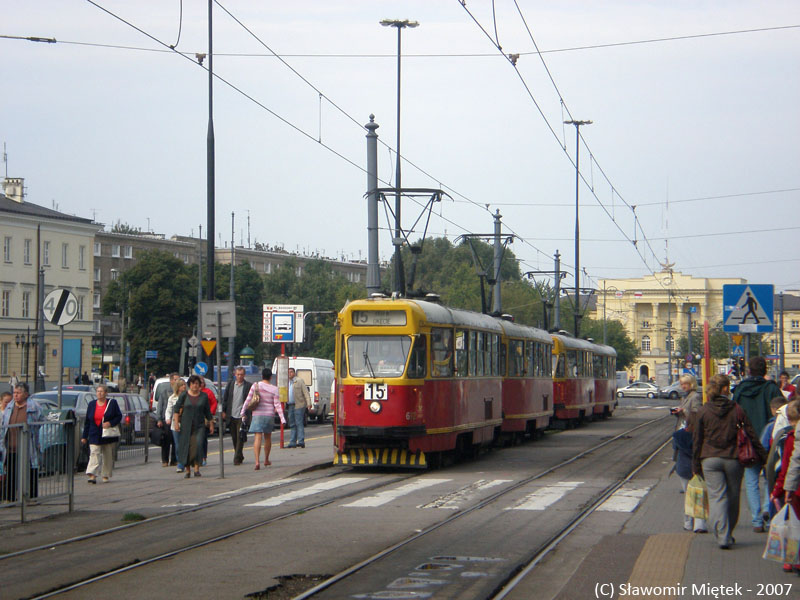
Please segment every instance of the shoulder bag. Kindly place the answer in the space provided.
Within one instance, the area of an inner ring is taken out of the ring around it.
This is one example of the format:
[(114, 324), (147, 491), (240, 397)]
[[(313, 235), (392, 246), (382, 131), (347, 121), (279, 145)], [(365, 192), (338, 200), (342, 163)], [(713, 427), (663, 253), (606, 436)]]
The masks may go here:
[(736, 408), (736, 416), (737, 420), (736, 424), (737, 432), (737, 456), (739, 463), (745, 466), (751, 466), (757, 463), (758, 459), (751, 441), (745, 429), (745, 415), (743, 410), (737, 403)]
[[(102, 428), (102, 434), (101, 438), (117, 438), (121, 437), (119, 425), (115, 425), (108, 428)], [(105, 421), (105, 415), (110, 405), (111, 400), (107, 400), (105, 409), (104, 414), (103, 421)], [(102, 422), (100, 426), (102, 427)]]
[(261, 400), (259, 389), (259, 383), (254, 383), (252, 387), (252, 395), (247, 405), (247, 410), (254, 410), (259, 404)]

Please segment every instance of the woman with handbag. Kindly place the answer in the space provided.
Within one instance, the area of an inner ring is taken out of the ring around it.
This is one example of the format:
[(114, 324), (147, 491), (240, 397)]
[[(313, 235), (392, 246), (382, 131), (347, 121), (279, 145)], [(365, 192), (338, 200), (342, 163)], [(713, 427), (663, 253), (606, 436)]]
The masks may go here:
[(81, 442), (83, 444), (89, 444), (90, 456), (86, 471), (89, 484), (96, 484), (98, 470), (101, 470), (103, 482), (108, 482), (112, 475), (114, 458), (114, 448), (120, 437), (119, 423), (122, 419), (122, 413), (115, 399), (107, 399), (107, 387), (101, 383), (96, 390), (97, 399), (92, 401), (88, 405)]
[(191, 478), (191, 467), (194, 467), (194, 477), (200, 477), (200, 466), (203, 459), (202, 452), (204, 442), (206, 435), (206, 423), (209, 424), (210, 433), (214, 434), (214, 423), (211, 411), (209, 397), (201, 390), (205, 383), (199, 375), (191, 375), (188, 380), (188, 390), (181, 393), (174, 407), (173, 421), (177, 419), (179, 436), (178, 462), (185, 467), (185, 478)]
[[(174, 408), (180, 396), (187, 388), (186, 382), (179, 377), (172, 383), (173, 394), (168, 398), (165, 413), (165, 422), (170, 427), (175, 449), (179, 448), (179, 441), (180, 437), (178, 421), (174, 412)], [(178, 461), (176, 473), (184, 473), (184, 465)]]
[(281, 423), (285, 423), (283, 409), (278, 394), (278, 388), (270, 383), (272, 372), (270, 368), (266, 367), (262, 370), (262, 380), (254, 384), (250, 389), (241, 410), (241, 416), (244, 417), (249, 410), (252, 415), (248, 430), (254, 434), (255, 471), (260, 469), (260, 453), (263, 440), (265, 457), (264, 462), (265, 467), (271, 465), (269, 458), (271, 450), (271, 435), (273, 428), (275, 414), (279, 416)]
[(704, 477), (708, 488), (709, 500), (709, 524), (721, 549), (730, 549), (735, 541), (732, 534), (738, 520), (741, 483), (745, 466), (759, 461), (763, 464), (768, 457), (745, 413), (730, 398), (730, 379), (721, 373), (712, 377), (707, 387), (708, 402), (698, 411), (693, 428), (693, 473)]

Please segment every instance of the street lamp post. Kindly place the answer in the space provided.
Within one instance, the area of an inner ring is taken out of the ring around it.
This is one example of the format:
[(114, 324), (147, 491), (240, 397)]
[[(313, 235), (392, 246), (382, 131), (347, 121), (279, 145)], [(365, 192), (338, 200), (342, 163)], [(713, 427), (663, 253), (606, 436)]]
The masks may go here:
[(607, 346), (607, 332), (606, 309), (606, 292), (613, 290), (616, 292), (620, 291), (614, 286), (606, 287), (606, 282), (604, 279), (603, 284), (603, 344)]
[(401, 254), (402, 233), (401, 228), (401, 195), (402, 191), (401, 180), (401, 150), (400, 146), (401, 94), (401, 33), (403, 28), (415, 28), (420, 24), (416, 21), (393, 19), (385, 19), (380, 21), (381, 25), (387, 27), (395, 27), (397, 31), (397, 136), (396, 159), (395, 192), (395, 230), (393, 243), (395, 247), (395, 264), (394, 291), (401, 295), (405, 293), (405, 285)]
[(15, 344), (18, 348), (22, 345), (20, 358), (21, 362), (20, 375), (21, 376), (23, 370), (25, 373), (25, 383), (29, 384), (30, 350), (31, 346), (37, 347), (38, 345), (35, 338), (31, 341), (31, 336), (30, 327), (28, 326), (25, 334), (17, 334), (15, 337)]
[(579, 337), (580, 290), (580, 263), (579, 240), (579, 157), (580, 126), (593, 124), (591, 120), (568, 120), (563, 123), (574, 125), (576, 129), (576, 158), (575, 162), (576, 170), (576, 191), (575, 214), (575, 297), (574, 330), (575, 339)]

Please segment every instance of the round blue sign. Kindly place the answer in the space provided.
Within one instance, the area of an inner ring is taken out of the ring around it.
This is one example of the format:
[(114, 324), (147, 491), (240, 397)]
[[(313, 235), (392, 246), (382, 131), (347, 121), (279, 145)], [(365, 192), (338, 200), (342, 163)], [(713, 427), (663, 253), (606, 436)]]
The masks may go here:
[(208, 372), (208, 367), (206, 363), (202, 362), (199, 362), (195, 365), (194, 370), (195, 374), (203, 376)]

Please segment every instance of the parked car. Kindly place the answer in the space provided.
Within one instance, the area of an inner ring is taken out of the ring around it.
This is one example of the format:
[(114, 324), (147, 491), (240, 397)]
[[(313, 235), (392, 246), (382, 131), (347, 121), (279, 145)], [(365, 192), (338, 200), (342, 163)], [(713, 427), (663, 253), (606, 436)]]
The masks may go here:
[(137, 437), (144, 437), (146, 429), (148, 432), (155, 427), (156, 423), (154, 415), (149, 409), (147, 401), (143, 398), (135, 394), (125, 393), (111, 393), (107, 396), (116, 400), (123, 415), (123, 419), (120, 423), (120, 431), (121, 433), (120, 442), (129, 445), (134, 444)]
[[(80, 390), (66, 390), (62, 389), (62, 409), (72, 409), (75, 414), (75, 424), (74, 445), (76, 461), (76, 466), (81, 467), (88, 463), (88, 447), (79, 445), (85, 421), (88, 404), (97, 398), (93, 392)], [(43, 410), (58, 409), (58, 391), (46, 391), (33, 394), (31, 398), (39, 404)], [(43, 454), (52, 440), (42, 440), (43, 433), (40, 429), (40, 443)], [(59, 453), (63, 450), (54, 450), (50, 451)]]
[(680, 385), (680, 381), (675, 381), (675, 382), (667, 386), (660, 388), (658, 395), (661, 398), (677, 399), (681, 395), (682, 389)]
[(637, 381), (625, 387), (621, 388), (617, 391), (617, 396), (621, 398), (624, 397), (639, 397), (656, 398), (658, 394), (659, 390), (657, 386), (648, 382)]

